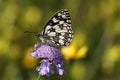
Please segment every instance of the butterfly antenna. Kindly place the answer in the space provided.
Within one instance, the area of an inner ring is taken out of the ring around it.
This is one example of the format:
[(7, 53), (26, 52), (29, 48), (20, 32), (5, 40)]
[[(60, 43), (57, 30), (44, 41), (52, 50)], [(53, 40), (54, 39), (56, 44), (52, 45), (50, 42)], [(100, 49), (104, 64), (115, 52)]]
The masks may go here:
[(23, 33), (30, 33), (37, 34), (39, 32), (34, 32), (26, 31)]

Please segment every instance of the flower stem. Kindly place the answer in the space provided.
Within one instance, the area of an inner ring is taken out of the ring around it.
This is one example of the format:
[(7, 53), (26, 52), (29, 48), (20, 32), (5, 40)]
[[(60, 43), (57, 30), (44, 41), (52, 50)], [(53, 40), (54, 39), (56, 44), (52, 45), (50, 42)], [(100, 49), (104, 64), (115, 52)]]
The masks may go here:
[(38, 80), (40, 80), (40, 74), (37, 79)]

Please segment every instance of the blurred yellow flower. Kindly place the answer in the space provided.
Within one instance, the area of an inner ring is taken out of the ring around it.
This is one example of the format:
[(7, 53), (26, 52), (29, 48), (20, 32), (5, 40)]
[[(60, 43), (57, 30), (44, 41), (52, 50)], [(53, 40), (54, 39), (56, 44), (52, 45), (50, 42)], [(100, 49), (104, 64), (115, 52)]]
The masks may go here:
[(74, 54), (76, 51), (76, 44), (74, 43), (73, 42), (70, 46), (62, 48), (62, 52), (64, 57), (66, 58), (64, 59), (69, 59), (73, 58)]
[[(30, 68), (28, 69), (35, 67), (37, 64), (37, 60), (36, 59), (32, 57), (27, 54), (25, 54), (24, 58), (23, 59), (23, 66), (26, 68)], [(33, 50), (32, 49), (28, 49), (28, 51), (27, 49), (25, 53), (28, 53), (32, 52)]]
[(88, 50), (88, 47), (85, 45), (80, 48), (75, 56), (75, 59), (84, 58), (85, 57)]
[(75, 42), (73, 42), (70, 46), (62, 48), (62, 53), (65, 59), (75, 59), (84, 58), (85, 57), (88, 50), (88, 47), (85, 45), (83, 45), (77, 52), (77, 46)]

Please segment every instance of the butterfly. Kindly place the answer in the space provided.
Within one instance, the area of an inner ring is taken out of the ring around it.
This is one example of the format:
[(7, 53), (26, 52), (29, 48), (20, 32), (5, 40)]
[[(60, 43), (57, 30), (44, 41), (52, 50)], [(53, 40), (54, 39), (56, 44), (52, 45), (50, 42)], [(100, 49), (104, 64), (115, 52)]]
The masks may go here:
[(72, 40), (73, 36), (73, 30), (71, 26), (71, 19), (69, 13), (67, 9), (63, 9), (59, 11), (54, 14), (47, 23), (44, 27), (42, 31), (42, 33), (38, 33), (36, 36), (44, 43), (55, 46), (68, 46)]

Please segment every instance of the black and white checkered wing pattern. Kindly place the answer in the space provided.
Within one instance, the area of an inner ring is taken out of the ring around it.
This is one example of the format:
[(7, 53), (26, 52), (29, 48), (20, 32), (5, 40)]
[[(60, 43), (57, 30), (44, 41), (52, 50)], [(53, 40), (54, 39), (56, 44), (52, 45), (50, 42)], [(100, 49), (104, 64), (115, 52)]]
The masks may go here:
[(71, 19), (69, 13), (66, 9), (63, 9), (59, 11), (54, 15), (53, 16), (48, 22), (45, 26), (42, 32), (43, 37), (44, 36), (51, 42), (58, 46), (68, 46), (70, 43), (73, 37), (73, 31), (71, 27)]

